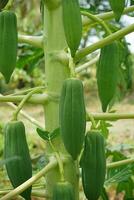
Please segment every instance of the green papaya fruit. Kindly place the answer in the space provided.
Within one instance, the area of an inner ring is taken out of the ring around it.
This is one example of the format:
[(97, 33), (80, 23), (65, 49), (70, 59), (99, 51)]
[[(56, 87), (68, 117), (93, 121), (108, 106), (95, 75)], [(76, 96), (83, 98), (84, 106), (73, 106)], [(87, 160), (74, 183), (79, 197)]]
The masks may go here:
[(82, 35), (82, 22), (80, 10), (79, 4), (78, 0), (62, 0), (63, 14), (63, 22), (65, 34), (66, 40), (69, 47), (70, 48), (72, 57), (74, 57), (77, 50), (80, 44), (81, 39)]
[(101, 135), (99, 131), (91, 130), (86, 135), (85, 140), (85, 144), (84, 149), (81, 160), (82, 174), (82, 182), (85, 195), (88, 200), (98, 200), (99, 196), (100, 196), (103, 189), (104, 179), (105, 181), (106, 165), (106, 161), (104, 143), (104, 139), (102, 135)]
[[(11, 121), (5, 125), (4, 132), (4, 136), (5, 140), (4, 145), (4, 158), (10, 161), (6, 163), (6, 168), (8, 176), (14, 188), (15, 188), (20, 185), (27, 180), (32, 177), (32, 168), (30, 156), (25, 133), (25, 128), (23, 122), (19, 121)], [(23, 192), (22, 191), (21, 196), (27, 200), (31, 200), (31, 191), (32, 187), (31, 186)], [(15, 159), (11, 159), (15, 157), (17, 158)]]
[(60, 103), (60, 116), (59, 114), (60, 122), (61, 134), (63, 141), (64, 144), (67, 150), (74, 160), (76, 160), (78, 156), (79, 155), (83, 145), (85, 133), (86, 123), (86, 116), (84, 100), (83, 91), (83, 85), (81, 81), (77, 79), (68, 79), (64, 81), (61, 94)]
[(120, 62), (120, 55), (118, 43), (115, 42), (111, 44), (105, 46), (101, 49), (100, 56), (99, 60), (97, 64), (97, 81), (99, 97), (101, 101), (102, 107), (103, 112), (106, 112), (108, 106), (114, 96), (115, 95), (118, 83), (119, 70)]
[(75, 200), (75, 195), (73, 186), (68, 182), (58, 182), (54, 187), (53, 193), (52, 200)]
[(0, 12), (0, 72), (4, 75), (6, 82), (9, 82), (11, 76), (16, 65), (17, 53), (17, 44), (18, 40), (17, 33), (17, 21), (15, 13), (11, 11), (3, 10), (5, 11)]

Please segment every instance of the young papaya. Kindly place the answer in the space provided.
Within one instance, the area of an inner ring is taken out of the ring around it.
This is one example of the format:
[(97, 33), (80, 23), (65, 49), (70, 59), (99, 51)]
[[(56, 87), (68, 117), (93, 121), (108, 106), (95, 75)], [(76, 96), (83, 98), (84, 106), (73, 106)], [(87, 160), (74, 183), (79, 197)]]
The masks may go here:
[(91, 130), (86, 134), (85, 141), (84, 151), (81, 159), (82, 175), (82, 181), (84, 192), (88, 200), (98, 200), (99, 196), (101, 195), (101, 191), (102, 191), (105, 178), (106, 168), (105, 147), (104, 149), (104, 139), (100, 132), (95, 130)]
[(58, 182), (54, 187), (53, 193), (52, 200), (75, 200), (75, 195), (73, 186), (68, 182)]
[(78, 0), (62, 0), (63, 14), (63, 22), (65, 34), (66, 40), (69, 47), (70, 48), (72, 57), (74, 57), (77, 50), (80, 44), (81, 39), (82, 35), (82, 21), (81, 17), (80, 8)]
[(4, 75), (6, 82), (9, 82), (11, 76), (14, 69), (16, 65), (17, 53), (17, 41), (18, 43), (17, 34), (17, 21), (15, 13), (11, 11), (3, 10), (5, 11), (0, 12), (0, 72)]
[[(4, 136), (5, 140), (4, 145), (4, 155), (5, 159), (9, 160), (9, 162), (6, 162), (6, 168), (8, 176), (14, 188), (15, 188), (20, 185), (27, 180), (32, 177), (32, 168), (30, 156), (25, 133), (25, 128), (23, 122), (19, 121), (12, 121), (8, 123), (7, 123), (4, 129)], [(21, 196), (27, 200), (31, 200), (31, 191), (32, 187), (30, 187), (20, 194), (22, 195)], [(17, 159), (11, 159), (15, 157)]]
[(7, 4), (9, 0), (0, 0), (0, 10), (4, 8)]
[(100, 56), (97, 66), (97, 81), (99, 97), (101, 101), (103, 113), (104, 111), (105, 113), (109, 104), (113, 98), (115, 94), (117, 88), (118, 82), (119, 71), (120, 61), (120, 56), (119, 47), (118, 43), (115, 42), (111, 44), (105, 46), (101, 49)]
[(114, 0), (109, 0), (110, 4), (111, 7), (115, 15), (116, 22), (117, 21), (119, 21), (121, 16), (123, 12), (125, 7), (125, 2), (127, 1), (123, 0), (117, 0), (119, 1)]
[(63, 141), (64, 144), (67, 150), (74, 160), (76, 160), (82, 148), (84, 140), (86, 124), (86, 116), (84, 100), (83, 91), (83, 85), (81, 81), (77, 79), (68, 79), (64, 81), (61, 94), (60, 103), (60, 116), (59, 114), (60, 122), (61, 134)]

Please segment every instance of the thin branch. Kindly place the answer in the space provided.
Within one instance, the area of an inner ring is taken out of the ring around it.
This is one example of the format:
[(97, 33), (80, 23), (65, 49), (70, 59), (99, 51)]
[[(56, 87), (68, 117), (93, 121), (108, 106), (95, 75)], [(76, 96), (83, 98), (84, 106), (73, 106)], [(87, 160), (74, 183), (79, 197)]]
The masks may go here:
[(80, 60), (89, 54), (97, 50), (98, 49), (103, 47), (108, 44), (112, 43), (112, 42), (121, 38), (130, 33), (134, 31), (134, 24), (131, 25), (125, 28), (122, 28), (122, 29), (99, 41), (83, 49), (79, 50), (75, 57), (75, 62), (76, 62)]
[(134, 158), (130, 158), (128, 159), (123, 160), (115, 162), (114, 162), (107, 164), (107, 169), (111, 168), (115, 168), (123, 165), (134, 163)]
[[(32, 96), (28, 101), (28, 103), (35, 104), (44, 104), (48, 102), (51, 98), (48, 94), (36, 94)], [(13, 95), (8, 95), (6, 96), (0, 96), (0, 102), (10, 102), (19, 103), (25, 96), (25, 95), (11, 96)]]
[[(44, 128), (41, 123), (36, 120), (32, 117), (22, 110), (21, 109), (20, 113), (23, 117), (36, 126), (42, 128), (40, 129), (44, 129)], [(8, 105), (14, 109), (15, 109), (18, 107), (12, 103), (7, 102), (7, 106)]]
[(111, 34), (111, 31), (107, 25), (104, 21), (105, 20), (100, 19), (102, 18), (97, 17), (97, 15), (94, 15), (90, 13), (85, 11), (81, 11), (81, 14), (84, 16), (86, 16), (94, 22), (96, 22), (102, 26), (102, 27), (105, 31), (107, 35)]
[[(103, 120), (112, 121), (117, 120), (130, 119), (134, 119), (134, 113), (91, 113), (91, 114), (95, 120)], [(87, 121), (90, 121), (90, 119), (87, 115)]]
[(96, 64), (96, 63), (99, 59), (99, 55), (97, 56), (91, 60), (76, 68), (75, 71), (76, 73), (80, 73), (81, 71), (85, 70), (95, 64)]
[(18, 37), (18, 41), (21, 43), (26, 43), (39, 48), (43, 48), (43, 36), (33, 36), (23, 35), (19, 34)]
[[(32, 190), (31, 196), (40, 197), (48, 198), (49, 197), (45, 192), (44, 190), (40, 190), (40, 188), (37, 192), (37, 190)], [(14, 190), (11, 189), (9, 190), (1, 190), (0, 192), (0, 196), (5, 195)]]
[[(111, 11), (106, 13), (94, 15), (97, 17), (103, 20), (109, 20), (113, 18), (114, 18), (114, 14), (113, 11)], [(86, 17), (84, 17), (83, 20), (83, 25), (85, 26), (91, 24), (89, 25), (94, 24), (94, 22), (88, 18)], [(134, 6), (130, 6), (130, 7), (125, 8), (123, 14), (126, 14), (134, 11)]]

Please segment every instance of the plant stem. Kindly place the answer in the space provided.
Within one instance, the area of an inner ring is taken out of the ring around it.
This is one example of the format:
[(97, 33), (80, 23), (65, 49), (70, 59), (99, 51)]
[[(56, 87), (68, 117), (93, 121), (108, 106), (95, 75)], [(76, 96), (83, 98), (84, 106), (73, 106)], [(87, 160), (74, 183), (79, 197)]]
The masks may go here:
[[(115, 15), (114, 15), (113, 11), (111, 11), (109, 12), (95, 15), (97, 16), (97, 17), (103, 20), (109, 20), (113, 18), (114, 18)], [(94, 23), (92, 20), (88, 20), (90, 19), (85, 17), (83, 20), (83, 25), (85, 26), (90, 24), (90, 25)], [(134, 11), (134, 6), (130, 6), (130, 7), (125, 8), (123, 12), (123, 14), (126, 14)]]
[(92, 114), (90, 113), (88, 113), (88, 117), (92, 124), (94, 130), (95, 129), (96, 129), (97, 126), (94, 118)]
[[(91, 113), (91, 114), (95, 120), (103, 120), (112, 121), (117, 120), (130, 119), (134, 119), (134, 113)], [(88, 115), (87, 117), (87, 121), (90, 121), (90, 119)]]
[(76, 69), (75, 67), (75, 73), (79, 73), (84, 70), (85, 70), (90, 67), (94, 65), (95, 63), (96, 65), (96, 63), (99, 59), (99, 55), (89, 61), (80, 66), (79, 65)]
[(23, 95), (25, 95), (30, 92), (36, 89), (45, 89), (45, 87), (40, 86), (38, 87), (37, 87), (26, 89), (21, 90), (14, 93), (10, 94), (10, 96)]
[(37, 88), (27, 94), (22, 100), (18, 106), (16, 110), (13, 114), (13, 120), (17, 120), (18, 115), (20, 111), (24, 105), (31, 96), (36, 93), (41, 92), (41, 89), (39, 88)]
[(86, 16), (91, 19), (91, 20), (96, 22), (100, 24), (104, 29), (107, 35), (110, 35), (111, 33), (111, 31), (107, 25), (103, 20), (98, 17), (97, 16), (85, 11), (81, 11), (82, 15)]
[[(20, 113), (23, 117), (33, 124), (37, 127), (38, 127), (42, 129), (44, 129), (44, 128), (40, 122), (39, 122), (35, 119), (27, 114), (27, 113), (22, 110), (21, 109)], [(17, 109), (17, 106), (12, 103), (7, 102), (8, 105), (14, 109)]]
[(107, 164), (107, 168), (109, 169), (110, 168), (114, 168), (124, 165), (134, 163), (134, 158), (130, 158), (128, 159), (127, 159), (115, 162)]
[[(48, 195), (43, 191), (45, 190), (37, 190), (39, 191), (35, 190), (32, 190), (32, 191), (31, 195), (37, 197), (42, 197), (46, 198), (44, 197), (48, 198)], [(4, 191), (0, 191), (0, 196), (5, 195), (10, 192), (14, 190), (2, 190)]]
[[(50, 99), (51, 98), (50, 95), (46, 94), (36, 94), (32, 96), (27, 102), (27, 103), (36, 104), (43, 104), (47, 103)], [(17, 96), (8, 95), (6, 96), (0, 96), (0, 102), (12, 102), (17, 103), (22, 101), (23, 98), (24, 100), (25, 95), (21, 95)]]
[(18, 37), (18, 41), (21, 43), (26, 43), (35, 47), (39, 48), (43, 48), (43, 36), (35, 36), (23, 35), (19, 34)]
[(89, 54), (97, 50), (98, 49), (103, 47), (108, 44), (112, 43), (112, 42), (121, 38), (130, 33), (134, 31), (134, 24), (131, 25), (118, 31), (95, 43), (89, 46), (78, 51), (78, 52), (75, 57), (75, 62), (77, 62)]
[(61, 178), (61, 181), (65, 182), (63, 181), (65, 181), (64, 174), (64, 169), (62, 161), (60, 157), (60, 155), (58, 151), (56, 149), (51, 140), (49, 140), (49, 143), (54, 153), (58, 163), (59, 167), (60, 174)]

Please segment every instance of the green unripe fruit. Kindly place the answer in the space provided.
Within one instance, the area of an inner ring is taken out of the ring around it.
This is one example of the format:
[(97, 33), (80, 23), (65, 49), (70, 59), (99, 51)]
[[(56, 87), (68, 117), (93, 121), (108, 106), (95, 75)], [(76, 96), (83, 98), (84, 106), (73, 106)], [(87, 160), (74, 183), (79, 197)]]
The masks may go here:
[(54, 186), (53, 194), (52, 199), (53, 200), (75, 200), (75, 195), (73, 186), (68, 182), (60, 182), (58, 183)]
[(6, 82), (9, 82), (11, 76), (15, 67), (16, 67), (17, 51), (17, 44), (18, 40), (17, 33), (17, 21), (15, 13), (11, 11), (4, 11), (0, 12), (0, 72), (4, 75)]
[(105, 147), (104, 149), (104, 140), (103, 136), (98, 132), (100, 131), (89, 131), (86, 136), (85, 139), (85, 143), (84, 150), (81, 161), (82, 173), (82, 180), (84, 192), (88, 200), (98, 200), (102, 190), (105, 178), (106, 168)]
[(60, 121), (61, 135), (65, 146), (67, 150), (74, 160), (76, 160), (78, 156), (79, 155), (83, 145), (85, 133), (86, 123), (86, 116), (84, 100), (83, 91), (83, 85), (81, 81), (77, 79), (68, 79), (64, 81), (61, 94), (60, 103)]
[[(7, 123), (4, 129), (4, 135), (5, 139), (4, 148), (4, 155), (5, 159), (9, 162), (6, 162), (6, 168), (8, 176), (14, 188), (15, 188), (20, 185), (27, 180), (32, 177), (32, 168), (30, 156), (28, 147), (26, 139), (25, 130), (24, 124), (20, 121), (12, 121), (8, 123)], [(25, 190), (25, 191), (21, 193), (21, 196), (27, 200), (31, 200), (31, 191), (32, 187), (30, 185), (30, 187)]]

